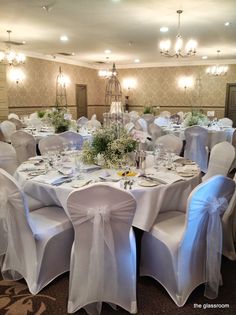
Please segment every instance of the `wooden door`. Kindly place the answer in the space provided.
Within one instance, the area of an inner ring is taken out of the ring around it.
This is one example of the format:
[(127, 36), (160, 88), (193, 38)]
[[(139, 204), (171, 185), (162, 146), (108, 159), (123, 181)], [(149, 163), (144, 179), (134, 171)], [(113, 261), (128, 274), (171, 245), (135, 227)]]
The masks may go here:
[(233, 120), (233, 126), (236, 127), (236, 83), (228, 83), (226, 89), (226, 97), (225, 112), (225, 116)]
[(87, 87), (86, 85), (78, 84), (76, 86), (76, 98), (77, 114), (77, 118), (83, 116), (87, 117)]

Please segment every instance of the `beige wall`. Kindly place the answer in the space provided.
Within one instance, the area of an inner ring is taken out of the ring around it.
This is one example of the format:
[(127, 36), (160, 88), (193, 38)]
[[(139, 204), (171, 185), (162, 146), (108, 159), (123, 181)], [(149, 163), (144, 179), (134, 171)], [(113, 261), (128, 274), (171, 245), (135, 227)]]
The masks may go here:
[[(203, 108), (205, 112), (208, 110), (215, 110), (218, 117), (224, 116), (226, 83), (236, 83), (236, 65), (230, 65), (229, 70), (227, 75), (223, 77), (211, 77), (206, 74), (206, 66), (192, 66), (170, 67), (118, 69), (119, 79), (123, 87), (123, 81), (126, 78), (134, 78), (137, 82), (137, 86), (129, 92), (129, 96), (130, 110), (137, 110), (141, 112), (146, 105), (160, 106), (162, 110), (169, 110), (172, 112), (183, 111), (187, 111), (194, 107)], [(59, 67), (61, 65), (63, 73), (70, 77), (71, 82), (67, 90), (67, 95), (69, 107), (76, 118), (76, 107), (75, 84), (87, 84), (88, 108), (88, 114), (89, 118), (95, 112), (100, 120), (105, 109), (104, 105), (106, 80), (98, 77), (97, 70), (73, 65), (63, 64), (53, 61), (49, 61), (33, 58), (27, 58), (26, 64), (22, 68), (26, 76), (24, 82), (18, 84), (10, 81), (9, 76), (10, 67), (7, 67), (7, 93), (8, 97), (9, 111), (21, 114), (27, 114), (43, 107), (53, 106), (55, 102), (56, 79)], [(192, 76), (195, 84), (193, 89), (184, 90), (178, 87), (178, 79), (182, 76)], [(124, 102), (124, 97), (128, 92), (123, 88), (123, 104)]]
[[(222, 77), (213, 77), (206, 74), (206, 66), (193, 66), (149, 68), (143, 68), (119, 70), (119, 79), (122, 85), (122, 83), (125, 78), (133, 78), (136, 80), (137, 84), (136, 88), (130, 90), (129, 97), (130, 110), (135, 109), (142, 111), (144, 106), (150, 104), (154, 106), (160, 106), (162, 110), (167, 110), (174, 112), (181, 110), (186, 111), (192, 108), (199, 107), (205, 111), (215, 109), (218, 117), (224, 116), (226, 89), (226, 83), (236, 83), (236, 65), (230, 65), (229, 70), (227, 75)], [(178, 87), (178, 79), (182, 76), (192, 76), (194, 81), (194, 88), (185, 90)], [(124, 96), (128, 91), (123, 89)]]
[(6, 73), (4, 65), (0, 65), (0, 121), (4, 119), (8, 114), (7, 93), (6, 74)]
[(17, 84), (10, 80), (10, 74), (11, 68), (7, 67), (7, 76), (9, 111), (18, 113), (19, 114), (27, 114), (44, 107), (54, 106), (56, 97), (56, 80), (59, 70), (59, 66), (61, 66), (63, 73), (70, 78), (70, 83), (67, 89), (67, 102), (72, 113), (76, 114), (76, 109), (75, 105), (76, 103), (75, 84), (83, 84), (87, 85), (87, 90), (88, 112), (89, 116), (92, 114), (90, 108), (95, 108), (93, 107), (104, 103), (104, 83), (98, 76), (96, 70), (83, 67), (38, 59), (28, 57), (24, 66), (20, 66), (25, 75), (25, 80)]

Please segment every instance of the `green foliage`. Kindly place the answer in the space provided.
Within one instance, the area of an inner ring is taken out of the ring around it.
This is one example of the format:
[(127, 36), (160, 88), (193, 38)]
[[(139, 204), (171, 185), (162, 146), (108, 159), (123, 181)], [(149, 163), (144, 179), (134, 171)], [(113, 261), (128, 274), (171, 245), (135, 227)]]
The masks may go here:
[(39, 118), (43, 118), (46, 113), (46, 110), (40, 110), (36, 112), (38, 113), (37, 114)]
[(54, 126), (56, 134), (57, 133), (58, 133), (66, 131), (69, 129), (71, 120), (70, 119), (69, 117), (70, 115), (67, 109), (65, 108), (53, 108), (53, 109), (46, 112), (44, 116), (45, 120)]

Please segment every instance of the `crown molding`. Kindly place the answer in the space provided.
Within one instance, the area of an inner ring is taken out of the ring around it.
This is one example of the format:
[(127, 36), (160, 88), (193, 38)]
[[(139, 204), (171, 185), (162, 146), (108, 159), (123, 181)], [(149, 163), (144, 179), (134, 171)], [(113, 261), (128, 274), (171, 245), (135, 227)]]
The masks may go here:
[[(185, 59), (180, 60), (180, 59), (174, 61), (164, 62), (146, 63), (142, 63), (128, 64), (124, 65), (116, 64), (117, 69), (151, 68), (166, 67), (174, 67), (195, 66), (205, 66), (217, 64), (226, 64), (224, 65), (236, 64), (236, 59), (214, 60), (195, 60)], [(85, 62), (81, 62), (73, 59), (68, 59), (64, 57), (56, 55), (46, 55), (38, 53), (32, 52), (25, 52), (25, 56), (40, 59), (73, 65), (97, 70), (107, 68), (107, 67), (112, 68), (112, 64), (99, 65), (91, 64)]]

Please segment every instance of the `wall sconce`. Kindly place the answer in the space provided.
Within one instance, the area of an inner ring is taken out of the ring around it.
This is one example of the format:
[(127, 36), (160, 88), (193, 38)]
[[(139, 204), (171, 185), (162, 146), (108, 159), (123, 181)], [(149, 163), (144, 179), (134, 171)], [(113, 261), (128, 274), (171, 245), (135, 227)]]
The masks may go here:
[(25, 74), (24, 73), (21, 69), (17, 68), (12, 68), (10, 71), (10, 79), (11, 81), (16, 83), (18, 86), (18, 84), (23, 82), (25, 78)]
[(185, 92), (187, 88), (192, 88), (194, 84), (193, 79), (193, 77), (191, 76), (187, 76), (179, 78), (178, 83), (179, 87), (185, 90)]
[(137, 83), (136, 79), (132, 78), (127, 78), (123, 80), (123, 86), (126, 91), (125, 98), (125, 110), (128, 111), (129, 103), (130, 91), (136, 87)]
[(70, 83), (70, 78), (62, 72), (61, 67), (59, 67), (59, 73), (57, 77), (57, 82), (61, 87), (65, 87), (66, 88)]

